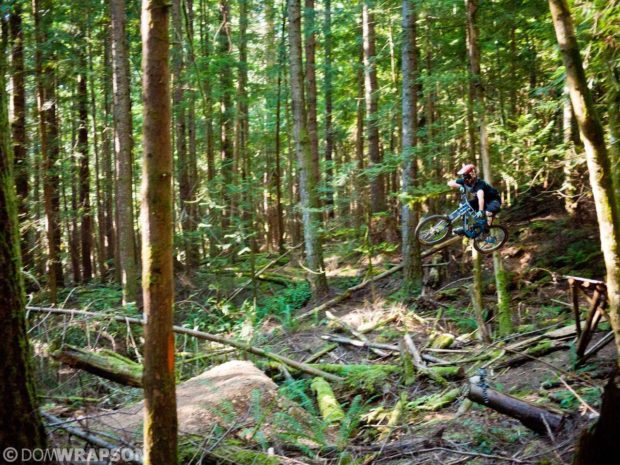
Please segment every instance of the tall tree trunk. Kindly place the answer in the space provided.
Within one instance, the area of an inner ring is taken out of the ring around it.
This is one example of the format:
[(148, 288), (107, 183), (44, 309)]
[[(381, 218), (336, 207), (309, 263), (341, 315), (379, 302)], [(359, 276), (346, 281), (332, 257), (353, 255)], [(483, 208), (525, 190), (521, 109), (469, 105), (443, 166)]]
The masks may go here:
[(364, 86), (364, 77), (363, 58), (364, 52), (362, 46), (359, 51), (359, 62), (356, 74), (357, 97), (355, 141), (355, 150), (356, 168), (352, 188), (354, 195), (355, 208), (354, 223), (355, 228), (358, 232), (363, 220), (366, 216), (365, 210), (364, 187), (362, 181), (362, 173), (365, 166), (364, 159), (364, 97), (365, 93)]
[(131, 105), (129, 87), (129, 62), (125, 29), (126, 21), (125, 0), (109, 0), (112, 28), (113, 97), (114, 139), (116, 162), (116, 211), (117, 227), (116, 227), (123, 292), (123, 303), (135, 302), (137, 297), (137, 272), (134, 227), (134, 222), (132, 186), (132, 132)]
[[(234, 148), (233, 144), (234, 136), (234, 111), (232, 103), (233, 84), (232, 67), (229, 63), (220, 63), (220, 119), (219, 123), (220, 129), (220, 152), (222, 179), (222, 202), (224, 206), (223, 217), (221, 223), (224, 231), (228, 228), (233, 213), (232, 210), (234, 197), (230, 191), (234, 174)], [(219, 9), (219, 16), (218, 49), (220, 61), (231, 57), (233, 52), (230, 25), (230, 6), (227, 0), (220, 0)]]
[(192, 225), (192, 216), (190, 211), (193, 207), (191, 176), (191, 164), (188, 156), (187, 117), (184, 100), (184, 74), (185, 62), (183, 46), (183, 24), (181, 0), (173, 0), (172, 5), (172, 26), (173, 32), (172, 63), (172, 98), (176, 151), (176, 166), (180, 204), (178, 215), (183, 235), (182, 246), (185, 256), (186, 266), (192, 270), (198, 263), (197, 246), (193, 241), (194, 237)]
[[(369, 169), (381, 163), (381, 157), (379, 149), (378, 104), (379, 94), (376, 65), (375, 36), (375, 21), (372, 9), (374, 5), (373, 0), (364, 0), (362, 15), (365, 82), (366, 124), (369, 160)], [(372, 213), (382, 212), (386, 210), (385, 188), (383, 175), (372, 176), (370, 183), (370, 207)]]
[[(274, 170), (272, 176), (272, 183), (275, 191), (276, 199), (276, 214), (275, 233), (277, 248), (280, 253), (284, 253), (284, 219), (282, 201), (282, 172), (281, 165), (282, 133), (281, 129), (282, 97), (282, 77), (283, 73), (282, 68), (285, 64), (285, 43), (286, 15), (283, 13), (281, 29), (281, 38), (277, 51), (278, 61), (276, 65), (277, 71), (276, 104), (275, 127), (275, 144), (274, 148), (275, 154), (275, 161)], [(274, 23), (274, 37), (275, 35), (275, 25)]]
[(87, 66), (86, 55), (80, 56), (80, 73), (78, 77), (78, 118), (79, 122), (77, 147), (78, 151), (79, 167), (79, 196), (81, 227), (81, 242), (82, 276), (83, 282), (89, 282), (92, 278), (92, 263), (91, 259), (92, 247), (92, 219), (90, 201), (90, 181), (88, 135), (88, 111)]
[(173, 258), (172, 178), (171, 105), (168, 62), (169, 39), (168, 34), (168, 17), (169, 3), (165, 0), (144, 0), (142, 6), (141, 29), (142, 33), (143, 137), (144, 144), (141, 218), (142, 230), (142, 259), (143, 265), (142, 280), (145, 315), (144, 371), (143, 378), (145, 402), (144, 437), (144, 463), (173, 465), (177, 464), (177, 425), (175, 383), (175, 346), (172, 328), (174, 295)]
[[(478, 40), (478, 28), (476, 22), (476, 15), (478, 7), (478, 0), (466, 0), (467, 12), (468, 51), (470, 70), (470, 77), (473, 81), (473, 97), (478, 117), (480, 144), (480, 157), (485, 181), (491, 184), (493, 180), (489, 151), (489, 144), (487, 131), (484, 88), (482, 84), (480, 66), (480, 52)], [(501, 335), (510, 334), (513, 330), (512, 318), (510, 306), (510, 296), (507, 286), (507, 280), (502, 258), (499, 252), (493, 252), (493, 259), (496, 284), (499, 331)]]
[[(28, 209), (29, 187), (28, 175), (29, 167), (27, 149), (26, 116), (26, 101), (24, 63), (24, 34), (22, 26), (22, 7), (18, 1), (13, 6), (13, 10), (9, 17), (9, 24), (11, 47), (11, 73), (12, 107), (11, 129), (15, 164), (15, 180), (18, 203), (18, 217), (20, 222), (28, 221)], [(21, 235), (21, 252), (25, 268), (31, 268), (33, 264), (31, 250), (33, 239), (32, 231), (29, 227), (26, 233)]]
[(573, 173), (576, 163), (576, 156), (575, 147), (573, 143), (572, 130), (573, 124), (573, 112), (567, 87), (565, 87), (564, 94), (562, 128), (562, 140), (564, 144), (565, 151), (563, 163), (563, 167), (564, 181), (562, 186), (564, 199), (564, 206), (565, 210), (569, 216), (574, 217), (576, 213), (577, 205), (576, 197), (577, 191), (575, 184), (575, 177)]
[(603, 129), (596, 113), (593, 100), (588, 87), (571, 16), (566, 0), (548, 0), (557, 38), (566, 70), (567, 84), (574, 112), (585, 149), (590, 179), (599, 225), (601, 246), (604, 257), (607, 275), (606, 280), (609, 305), (608, 313), (614, 334), (619, 358), (618, 363), (620, 367), (620, 213), (620, 200), (614, 194), (611, 165), (605, 142)]
[(288, 0), (288, 5), (290, 60), (291, 99), (293, 108), (293, 128), (295, 148), (299, 172), (299, 186), (300, 190), (305, 249), (307, 263), (310, 270), (309, 277), (315, 297), (322, 297), (328, 293), (328, 287), (324, 269), (321, 239), (319, 234), (320, 216), (316, 213), (319, 205), (315, 181), (312, 175), (313, 163), (313, 157), (308, 133), (302, 70), (301, 23), (301, 9), (300, 0)]
[[(320, 186), (319, 146), (318, 137), (317, 106), (316, 58), (316, 26), (315, 21), (316, 13), (314, 0), (304, 0), (303, 28), (304, 32), (305, 64), (305, 69), (304, 80), (306, 84), (305, 95), (306, 101), (308, 134), (312, 156), (312, 173), (314, 186)], [(322, 203), (319, 195), (317, 194), (319, 207)]]
[(33, 13), (35, 20), (35, 32), (37, 47), (35, 53), (35, 72), (37, 83), (37, 95), (39, 119), (40, 149), (42, 154), (43, 192), (47, 225), (48, 261), (48, 286), (50, 294), (50, 301), (55, 302), (57, 295), (57, 287), (63, 286), (64, 277), (60, 255), (61, 232), (59, 218), (60, 206), (59, 183), (59, 169), (60, 145), (56, 113), (57, 109), (55, 74), (54, 70), (55, 60), (47, 40), (47, 32), (50, 26), (52, 9), (50, 0), (33, 0)]
[(103, 181), (102, 185), (104, 193), (105, 227), (106, 248), (105, 257), (108, 266), (113, 267), (117, 282), (121, 282), (120, 273), (119, 259), (116, 253), (117, 247), (114, 204), (115, 196), (115, 177), (112, 156), (112, 148), (113, 144), (112, 140), (113, 130), (110, 124), (112, 121), (111, 112), (112, 114), (110, 92), (112, 87), (111, 58), (110, 48), (112, 31), (109, 22), (107, 28), (107, 35), (104, 50), (103, 60), (105, 64), (104, 71), (103, 107), (104, 111), (104, 128), (102, 132), (102, 163)]
[(11, 148), (11, 135), (7, 111), (7, 95), (4, 91), (7, 67), (5, 60), (5, 44), (3, 39), (0, 46), (0, 123), (0, 317), (2, 321), (0, 328), (0, 355), (2, 362), (0, 392), (2, 403), (0, 410), (0, 447), (4, 452), (4, 458), (7, 463), (11, 461), (6, 453), (11, 446), (15, 451), (42, 449), (46, 448), (46, 437), (38, 410), (37, 401), (30, 360), (30, 348), (27, 337), (25, 318), (25, 295), (21, 267), (19, 228), (17, 214), (17, 201), (13, 176), (14, 160)]
[(324, 5), (324, 25), (323, 29), (324, 51), (324, 86), (325, 112), (325, 159), (326, 169), (325, 182), (327, 214), (329, 218), (334, 218), (335, 214), (334, 201), (334, 195), (333, 174), (334, 170), (333, 161), (334, 144), (335, 136), (333, 126), (333, 76), (334, 72), (332, 68), (332, 47), (331, 4), (331, 0), (325, 0)]
[[(403, 0), (402, 7), (402, 26), (403, 32), (402, 55), (402, 152), (403, 156), (402, 189), (405, 200), (411, 193), (416, 184), (417, 172), (417, 159), (414, 154), (414, 150), (417, 143), (417, 89), (416, 80), (417, 76), (416, 29), (416, 21), (415, 0)], [(406, 290), (420, 289), (422, 284), (422, 270), (419, 244), (415, 237), (415, 230), (419, 216), (417, 204), (411, 205), (404, 200), (401, 209), (402, 227), (402, 250), (404, 279), (403, 283)]]
[[(199, 206), (197, 202), (198, 183), (197, 144), (196, 125), (195, 90), (191, 90), (188, 104), (187, 125), (188, 147), (187, 169), (188, 195), (188, 204), (187, 208), (188, 218), (188, 231), (190, 231), (190, 250), (188, 251), (187, 260), (190, 268), (194, 268), (198, 266), (200, 259), (200, 248), (201, 240), (200, 235), (197, 230), (197, 226), (199, 222)], [(191, 63), (195, 63), (195, 54), (193, 45), (194, 27), (194, 13), (193, 0), (185, 0), (185, 10), (186, 25), (189, 48), (189, 59)]]
[[(93, 59), (94, 53), (92, 47), (89, 45), (87, 50), (88, 62), (88, 69), (91, 76), (93, 76), (91, 85), (89, 90), (90, 104), (90, 109), (92, 117), (93, 150), (95, 158), (95, 202), (97, 214), (97, 230), (95, 247), (96, 249), (97, 265), (100, 281), (104, 282), (107, 269), (106, 270), (105, 223), (105, 211), (104, 194), (102, 191), (102, 162), (101, 151), (99, 143), (99, 121), (97, 115), (97, 102), (94, 81), (94, 72)], [(105, 48), (107, 41), (107, 36), (104, 31), (103, 40), (103, 48)], [(108, 85), (103, 78), (103, 86)], [(106, 136), (102, 134), (104, 139)], [(88, 41), (90, 45), (91, 40)]]

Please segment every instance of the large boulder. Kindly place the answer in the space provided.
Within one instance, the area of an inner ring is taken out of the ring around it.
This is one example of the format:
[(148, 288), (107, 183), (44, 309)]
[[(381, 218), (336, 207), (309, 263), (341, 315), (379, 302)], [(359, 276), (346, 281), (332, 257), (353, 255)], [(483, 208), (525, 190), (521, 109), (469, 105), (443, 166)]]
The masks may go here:
[[(278, 394), (277, 385), (251, 362), (236, 360), (220, 365), (184, 382), (176, 387), (179, 434), (216, 438), (224, 434), (253, 442), (257, 440), (276, 441), (284, 435), (290, 436), (297, 427), (302, 436), (311, 431), (309, 415), (298, 405)], [(99, 422), (124, 440), (134, 444), (141, 442), (142, 434), (144, 402), (140, 402), (99, 418)]]

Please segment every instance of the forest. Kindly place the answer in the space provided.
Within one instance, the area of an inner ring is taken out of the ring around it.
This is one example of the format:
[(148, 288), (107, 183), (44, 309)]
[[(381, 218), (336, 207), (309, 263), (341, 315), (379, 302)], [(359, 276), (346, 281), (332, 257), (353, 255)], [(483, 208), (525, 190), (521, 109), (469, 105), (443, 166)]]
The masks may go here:
[(0, 0), (0, 464), (123, 464), (337, 465), (472, 464), (592, 465), (617, 464), (620, 451), (620, 0)]

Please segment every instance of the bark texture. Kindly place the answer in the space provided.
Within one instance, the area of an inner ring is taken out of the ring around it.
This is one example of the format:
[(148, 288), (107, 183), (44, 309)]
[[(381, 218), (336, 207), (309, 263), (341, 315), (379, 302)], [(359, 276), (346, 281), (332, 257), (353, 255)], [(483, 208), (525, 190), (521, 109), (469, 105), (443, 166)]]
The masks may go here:
[[(18, 206), (18, 216), (21, 221), (27, 220), (28, 214), (28, 201), (29, 191), (28, 172), (29, 166), (27, 152), (26, 117), (26, 100), (24, 66), (24, 32), (22, 26), (22, 7), (17, 1), (13, 6), (13, 10), (9, 18), (9, 26), (11, 46), (11, 65), (12, 111), (11, 125), (12, 143), (14, 156), (15, 178)], [(21, 238), (21, 252), (24, 266), (29, 269), (32, 265), (32, 255), (30, 251), (32, 239), (32, 233), (29, 229)]]
[(608, 311), (618, 353), (618, 361), (620, 365), (620, 231), (619, 200), (615, 198), (610, 159), (606, 148), (603, 129), (596, 113), (584, 71), (571, 15), (566, 0), (548, 0), (556, 35), (566, 70), (566, 80), (573, 109), (585, 149), (590, 181), (595, 203), (600, 233), (600, 240), (607, 272), (606, 281), (609, 305)]
[(142, 281), (145, 317), (144, 372), (143, 381), (145, 400), (144, 439), (144, 463), (156, 465), (162, 464), (173, 465), (177, 464), (177, 426), (175, 384), (175, 347), (173, 330), (173, 307), (174, 291), (173, 268), (172, 181), (171, 101), (168, 62), (169, 39), (168, 34), (169, 3), (165, 0), (144, 0), (142, 6), (141, 30), (142, 34), (143, 116), (144, 120), (143, 137), (144, 148), (141, 219), (142, 229), (142, 258), (143, 264)]
[(301, 9), (300, 0), (288, 0), (288, 9), (290, 54), (290, 71), (294, 142), (299, 174), (299, 187), (301, 199), (302, 218), (304, 230), (304, 238), (306, 258), (309, 269), (309, 276), (315, 297), (320, 297), (327, 294), (328, 287), (324, 269), (321, 239), (319, 234), (320, 218), (318, 212), (319, 203), (312, 171), (313, 167), (312, 152), (308, 135), (302, 70), (301, 37)]
[[(378, 106), (379, 95), (378, 90), (378, 83), (376, 67), (375, 24), (374, 15), (372, 11), (373, 4), (372, 0), (364, 0), (362, 15), (363, 37), (363, 55), (365, 83), (366, 123), (368, 149), (368, 167), (372, 168), (381, 163), (381, 157), (379, 149)], [(370, 175), (370, 205), (372, 214), (386, 210), (385, 192), (383, 175)]]
[[(0, 450), (11, 446), (19, 450), (26, 449), (46, 448), (46, 436), (39, 416), (30, 363), (30, 350), (27, 338), (25, 319), (25, 298), (21, 267), (20, 246), (18, 228), (17, 205), (13, 175), (13, 158), (7, 110), (7, 95), (4, 91), (0, 93), (0, 317), (2, 321), (0, 328), (0, 356), (2, 361), (0, 391), (2, 402), (0, 409)], [(0, 89), (5, 89), (4, 77), (6, 70), (3, 45), (0, 49)]]
[(126, 23), (125, 0), (109, 0), (112, 29), (113, 98), (114, 138), (114, 144), (116, 160), (116, 226), (121, 277), (123, 292), (123, 303), (135, 302), (137, 297), (137, 273), (134, 226), (132, 175), (132, 132), (131, 105), (129, 89), (129, 63), (125, 31)]
[(35, 54), (35, 72), (37, 84), (37, 107), (39, 115), (40, 149), (42, 157), (43, 192), (45, 213), (47, 221), (47, 229), (46, 233), (48, 252), (48, 286), (50, 294), (50, 301), (55, 302), (56, 298), (57, 287), (63, 286), (64, 277), (60, 255), (61, 232), (59, 219), (60, 203), (60, 196), (58, 188), (60, 184), (59, 171), (60, 146), (57, 116), (57, 105), (54, 66), (55, 60), (49, 46), (43, 46), (47, 41), (47, 32), (50, 28), (52, 4), (50, 0), (33, 0), (33, 11), (35, 22), (35, 33), (37, 46)]
[(420, 288), (422, 283), (422, 272), (419, 243), (415, 238), (415, 229), (417, 225), (419, 214), (416, 207), (407, 203), (406, 198), (415, 186), (417, 174), (417, 161), (414, 151), (417, 140), (416, 134), (417, 128), (417, 112), (416, 77), (417, 67), (416, 44), (416, 21), (415, 2), (411, 0), (403, 0), (402, 7), (402, 24), (403, 34), (402, 57), (402, 149), (403, 157), (402, 190), (405, 199), (401, 209), (402, 246), (404, 285), (406, 289)]

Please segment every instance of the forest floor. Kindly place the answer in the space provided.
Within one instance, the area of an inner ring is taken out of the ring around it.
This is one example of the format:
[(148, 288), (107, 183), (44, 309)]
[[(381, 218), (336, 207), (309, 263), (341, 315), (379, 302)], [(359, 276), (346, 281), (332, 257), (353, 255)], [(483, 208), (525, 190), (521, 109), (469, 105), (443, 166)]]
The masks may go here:
[[(352, 464), (570, 464), (579, 432), (596, 417), (605, 380), (613, 366), (616, 354), (611, 343), (580, 367), (575, 369), (574, 335), (567, 331), (574, 323), (564, 274), (599, 279), (604, 273), (594, 220), (582, 214), (579, 223), (564, 216), (560, 203), (543, 194), (531, 195), (502, 214), (501, 221), (508, 226), (512, 237), (502, 251), (509, 277), (516, 333), (488, 344), (479, 342), (468, 290), (471, 265), (462, 246), (453, 246), (440, 254), (442, 266), (425, 268), (425, 286), (421, 297), (404, 297), (398, 272), (356, 291), (349, 298), (329, 309), (330, 318), (323, 313), (298, 319), (321, 302), (308, 302), (307, 296), (293, 293), (280, 315), (262, 317), (258, 325), (239, 324), (233, 328), (221, 324), (221, 331), (251, 340), (254, 345), (302, 362), (323, 349), (327, 352), (315, 360), (322, 369), (346, 376), (346, 383), (330, 383), (344, 412), (344, 418), (335, 424), (320, 422), (321, 438), (313, 437), (310, 445), (288, 444), (280, 438), (272, 444), (263, 442), (259, 449), (268, 450), (272, 445), (280, 456), (294, 457), (299, 463)], [(57, 368), (41, 357), (39, 361), (39, 385), (45, 387), (46, 410), (63, 417), (84, 417), (111, 414), (120, 407), (132, 405), (141, 398), (139, 389), (122, 387), (87, 374), (76, 375), (75, 369)], [(465, 388), (471, 376), (479, 376), (481, 367), (485, 369), (488, 388), (558, 412), (565, 418), (559, 431), (536, 433), (522, 425), (518, 420), (466, 399)], [(405, 383), (399, 351), (373, 350), (324, 340), (325, 335), (359, 339), (359, 331), (372, 343), (398, 345), (408, 333), (423, 356), (434, 357), (436, 362), (463, 368), (458, 378), (441, 383), (419, 375)], [(307, 378), (252, 356), (248, 358), (276, 381), (280, 394), (301, 405), (312, 417), (321, 418)], [(342, 259), (342, 245), (335, 241), (327, 261), (330, 281), (336, 293), (360, 282), (368, 269), (368, 255), (353, 253)], [(134, 358), (136, 334), (92, 326), (97, 338)], [(223, 361), (249, 357), (235, 352), (218, 355), (195, 366), (182, 362), (178, 367), (183, 381)], [(492, 326), (495, 297), (492, 257), (483, 258), (484, 300)], [(375, 275), (399, 263), (400, 257), (393, 253), (372, 253), (372, 267)], [(182, 354), (198, 354), (207, 348), (183, 336)], [(185, 300), (196, 299), (196, 282), (180, 282)], [(432, 348), (440, 334), (452, 334), (455, 340), (446, 348)], [(232, 427), (220, 433), (215, 442), (239, 436)], [(293, 277), (294, 268), (285, 264), (272, 272)], [(62, 338), (73, 342), (70, 323), (64, 322)], [(592, 341), (598, 340), (610, 330), (604, 321)], [(182, 314), (186, 325), (197, 327), (191, 311)], [(531, 353), (515, 363), (517, 357), (536, 346), (546, 350)], [(554, 329), (565, 333), (552, 340)], [(44, 345), (40, 334), (34, 344)], [(58, 396), (71, 391), (77, 396)], [(79, 331), (83, 339), (84, 324)], [(225, 463), (247, 463), (233, 460)]]

